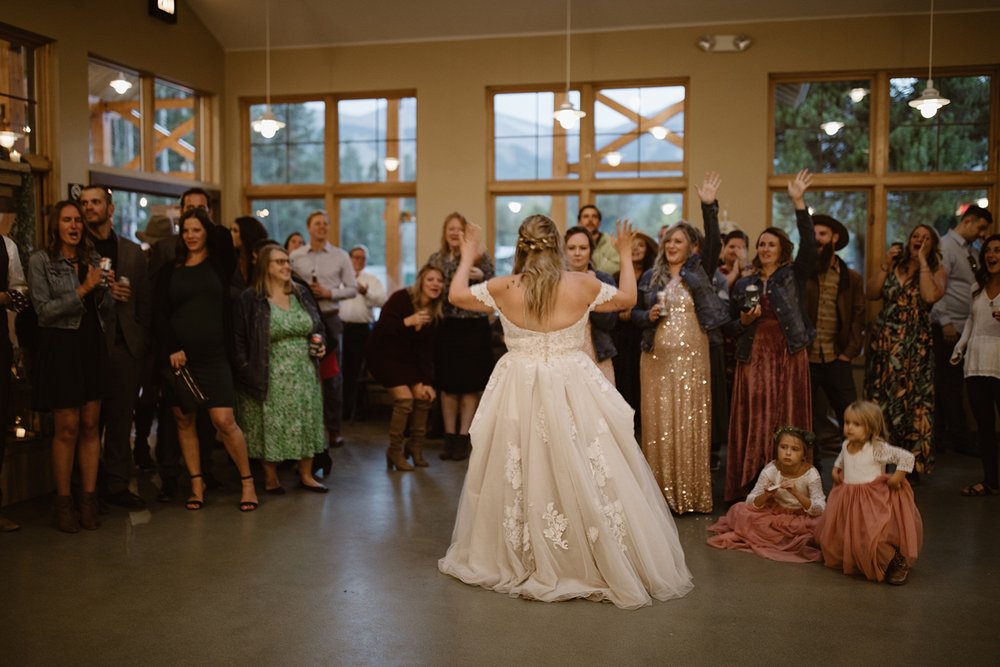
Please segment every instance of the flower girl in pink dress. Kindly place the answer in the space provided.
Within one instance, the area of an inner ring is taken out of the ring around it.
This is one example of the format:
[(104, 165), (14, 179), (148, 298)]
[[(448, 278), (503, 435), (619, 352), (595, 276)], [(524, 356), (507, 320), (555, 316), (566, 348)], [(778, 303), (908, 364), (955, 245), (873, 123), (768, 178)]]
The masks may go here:
[(764, 467), (746, 501), (734, 504), (726, 515), (707, 529), (716, 534), (708, 539), (708, 544), (716, 548), (748, 551), (772, 560), (787, 562), (820, 562), (822, 557), (813, 535), (826, 504), (819, 473), (808, 461), (813, 434), (794, 427), (780, 427), (773, 436), (776, 458)]
[[(846, 409), (844, 419), (845, 441), (832, 471), (835, 486), (830, 493), (828, 507), (820, 523), (818, 535), (825, 565), (842, 569), (845, 574), (863, 573), (868, 579), (898, 585), (905, 583), (908, 573), (922, 546), (922, 521), (915, 504), (913, 491), (905, 477), (914, 468), (914, 455), (907, 450), (888, 444), (885, 439), (887, 432), (882, 412), (877, 404), (867, 401), (856, 401)], [(896, 466), (895, 472), (887, 476), (885, 466), (890, 463)]]

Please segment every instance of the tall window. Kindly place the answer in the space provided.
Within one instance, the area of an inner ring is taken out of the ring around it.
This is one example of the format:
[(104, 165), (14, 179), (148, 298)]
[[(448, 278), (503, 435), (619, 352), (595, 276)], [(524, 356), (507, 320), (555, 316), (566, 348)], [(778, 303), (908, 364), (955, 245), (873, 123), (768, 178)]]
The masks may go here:
[(413, 281), (416, 271), (415, 224), (416, 167), (416, 98), (410, 93), (366, 97), (327, 95), (275, 99), (272, 103), (273, 114), (287, 125), (269, 139), (251, 130), (251, 121), (264, 111), (263, 100), (243, 99), (245, 150), (244, 194), (247, 212), (261, 219), (273, 238), (282, 242), (295, 231), (307, 236), (305, 225), (308, 212), (324, 209), (331, 218), (331, 241), (345, 249), (361, 243), (369, 248), (369, 268), (394, 289)]
[(927, 82), (917, 73), (880, 71), (854, 74), (809, 77), (777, 75), (770, 80), (773, 105), (771, 153), (772, 167), (768, 183), (772, 194), (771, 223), (791, 231), (797, 243), (793, 211), (784, 190), (790, 176), (803, 167), (816, 172), (808, 202), (813, 211), (831, 215), (847, 225), (852, 243), (840, 253), (847, 263), (862, 273), (881, 262), (890, 244), (905, 240), (916, 224), (930, 224), (943, 236), (957, 222), (957, 218), (969, 204), (987, 205), (997, 197), (998, 167), (989, 146), (996, 144), (996, 87), (998, 68), (936, 72), (935, 85), (952, 102), (928, 120), (908, 105)]
[[(568, 92), (556, 89), (492, 89), (488, 91), (492, 132), (489, 168), (489, 230), (499, 274), (510, 271), (517, 229), (525, 216), (539, 212), (550, 216), (564, 229), (574, 225), (580, 205), (595, 204), (603, 214), (602, 231), (613, 231), (616, 218), (629, 218), (640, 230), (655, 237), (660, 227), (684, 217), (687, 176), (685, 153), (685, 117), (686, 83), (680, 82), (580, 84)], [(553, 113), (566, 100), (587, 112), (580, 125), (566, 129), (553, 119)]]

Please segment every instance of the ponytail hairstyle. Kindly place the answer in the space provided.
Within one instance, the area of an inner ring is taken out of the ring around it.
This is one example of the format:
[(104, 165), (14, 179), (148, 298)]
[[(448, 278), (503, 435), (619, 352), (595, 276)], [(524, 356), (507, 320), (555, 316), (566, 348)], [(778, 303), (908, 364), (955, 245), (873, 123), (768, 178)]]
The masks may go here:
[(565, 268), (564, 246), (562, 237), (555, 223), (545, 215), (536, 214), (530, 216), (523, 221), (519, 229), (514, 259), (513, 273), (522, 275), (525, 289), (524, 304), (527, 315), (538, 322), (543, 321), (553, 306), (557, 287), (562, 277), (562, 272)]

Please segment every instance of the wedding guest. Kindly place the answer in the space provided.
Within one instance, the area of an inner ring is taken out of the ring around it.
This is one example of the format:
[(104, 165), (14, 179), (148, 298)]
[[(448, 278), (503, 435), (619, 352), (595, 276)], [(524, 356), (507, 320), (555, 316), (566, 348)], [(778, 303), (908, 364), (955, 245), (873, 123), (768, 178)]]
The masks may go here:
[(941, 261), (938, 236), (931, 226), (919, 224), (912, 231), (905, 247), (892, 246), (884, 263), (868, 278), (867, 295), (870, 300), (882, 299), (882, 307), (871, 332), (865, 379), (865, 396), (880, 406), (888, 428), (888, 440), (914, 453), (916, 463), (909, 478), (912, 484), (919, 483), (919, 474), (931, 472), (933, 466), (934, 374), (930, 308), (943, 296), (947, 279)]
[[(615, 386), (615, 375), (613, 359), (617, 352), (612, 334), (615, 329), (618, 317), (616, 313), (591, 312), (588, 319), (587, 330), (584, 340), (584, 351), (595, 363), (611, 384)], [(567, 270), (575, 272), (584, 272), (596, 276), (601, 282), (617, 286), (615, 279), (602, 271), (595, 271), (591, 259), (595, 244), (592, 236), (584, 226), (574, 226), (566, 231), (564, 242)]]
[[(29, 260), (29, 292), (38, 320), (38, 336), (33, 407), (40, 411), (52, 411), (55, 431), (52, 440), (52, 472), (56, 489), (55, 520), (58, 530), (74, 534), (82, 527), (89, 530), (97, 530), (99, 506), (96, 489), (101, 444), (98, 431), (107, 352), (103, 332), (111, 318), (112, 294), (105, 284), (115, 280), (114, 271), (102, 272), (92, 241), (85, 233), (83, 210), (76, 201), (60, 201), (53, 207), (46, 247), (33, 253)], [(78, 517), (70, 494), (74, 459), (79, 469), (82, 492)]]
[[(325, 355), (323, 327), (318, 310), (312, 300), (303, 298), (303, 290), (292, 282), (288, 253), (275, 243), (261, 247), (257, 260), (253, 286), (241, 294), (237, 310), (240, 316), (235, 324), (235, 367), (237, 382), (237, 412), (246, 436), (250, 457), (262, 460), (265, 477), (265, 493), (284, 494), (278, 477), (277, 464), (285, 460), (298, 460), (299, 489), (326, 494), (328, 488), (315, 480), (312, 471), (313, 456), (325, 450), (323, 430), (322, 397), (318, 371), (318, 359)], [(320, 336), (318, 343), (311, 340), (311, 336)]]
[(365, 270), (367, 265), (368, 249), (363, 245), (357, 245), (348, 250), (355, 273), (358, 295), (341, 302), (341, 318), (344, 324), (343, 374), (344, 378), (344, 418), (356, 417), (359, 402), (358, 383), (363, 363), (367, 342), (375, 319), (374, 308), (379, 308), (386, 302), (386, 289), (375, 275)]
[[(614, 335), (614, 343), (617, 354), (612, 358), (616, 387), (635, 412), (635, 426), (639, 429), (641, 417), (641, 400), (640, 365), (642, 330), (631, 323), (631, 308), (618, 313), (618, 320)], [(632, 242), (632, 260), (634, 275), (641, 277), (647, 270), (651, 269), (656, 259), (657, 247), (656, 241), (647, 235), (638, 232)], [(620, 284), (620, 272), (613, 276), (616, 285)]]
[[(434, 387), (439, 391), (444, 430), (445, 447), (440, 459), (462, 460), (469, 457), (470, 450), (469, 429), (478, 404), (480, 394), (485, 387), (493, 368), (492, 340), (489, 319), (485, 314), (467, 311), (450, 304), (447, 300), (449, 285), (461, 259), (461, 239), (468, 223), (460, 213), (455, 212), (448, 215), (443, 223), (440, 249), (431, 255), (427, 263), (438, 268), (444, 277), (444, 315), (436, 334), (434, 368)], [(480, 249), (473, 266), (472, 281), (488, 280), (494, 276), (493, 262), (484, 249)]]
[[(7, 425), (11, 393), (11, 368), (13, 361), (13, 350), (10, 337), (7, 310), (19, 310), (18, 302), (22, 304), (28, 289), (17, 246), (10, 238), (3, 235), (0, 239), (0, 425)], [(0, 514), (0, 532), (11, 532), (18, 529), (20, 525)], [(0, 428), (0, 473), (2, 473), (7, 432), (7, 428)], [(3, 503), (3, 490), (0, 486), (0, 508)]]
[(305, 240), (302, 234), (296, 231), (294, 231), (288, 235), (284, 243), (284, 248), (290, 253), (305, 245)]
[(577, 224), (587, 229), (593, 238), (594, 242), (594, 250), (592, 254), (592, 262), (595, 269), (611, 275), (620, 271), (620, 260), (612, 238), (607, 234), (600, 231), (602, 215), (599, 209), (590, 203), (580, 208), (577, 218)]
[(250, 216), (237, 217), (229, 230), (232, 237), (232, 244), (237, 256), (236, 268), (232, 277), (231, 288), (231, 294), (234, 299), (238, 299), (242, 292), (249, 287), (252, 280), (254, 267), (253, 254), (256, 245), (268, 237), (267, 231), (257, 218)]

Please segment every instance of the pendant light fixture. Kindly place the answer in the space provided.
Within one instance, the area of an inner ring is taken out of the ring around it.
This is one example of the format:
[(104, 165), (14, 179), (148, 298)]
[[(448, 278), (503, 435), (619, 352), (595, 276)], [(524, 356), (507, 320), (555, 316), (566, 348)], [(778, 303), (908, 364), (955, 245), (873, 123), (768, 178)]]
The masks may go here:
[(132, 88), (133, 84), (125, 78), (124, 72), (119, 72), (116, 78), (108, 83), (114, 89), (117, 94), (123, 95)]
[(570, 56), (571, 52), (570, 39), (571, 0), (567, 0), (566, 39), (566, 99), (560, 106), (560, 107), (553, 115), (563, 129), (570, 130), (577, 127), (580, 119), (586, 116), (586, 113), (578, 109), (569, 101), (570, 85)]
[(934, 11), (934, 0), (931, 0), (930, 21), (929, 55), (927, 85), (918, 98), (909, 101), (908, 105), (920, 111), (921, 116), (928, 119), (934, 117), (939, 109), (950, 103), (949, 99), (942, 97), (939, 92), (934, 86), (932, 75), (933, 41)]
[(263, 137), (268, 139), (273, 138), (278, 131), (285, 127), (285, 123), (277, 119), (271, 110), (270, 99), (270, 0), (265, 0), (265, 109), (257, 119), (252, 122), (252, 129)]

